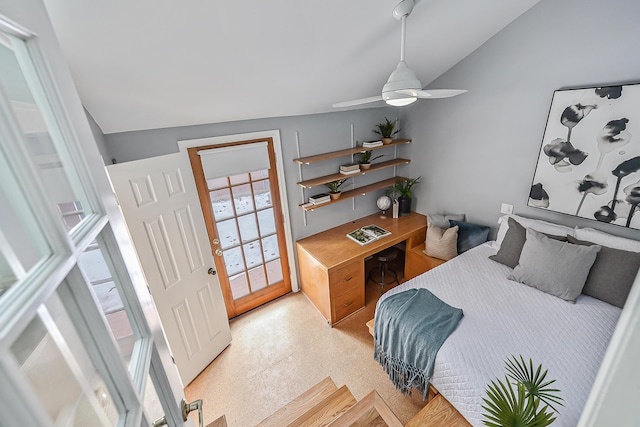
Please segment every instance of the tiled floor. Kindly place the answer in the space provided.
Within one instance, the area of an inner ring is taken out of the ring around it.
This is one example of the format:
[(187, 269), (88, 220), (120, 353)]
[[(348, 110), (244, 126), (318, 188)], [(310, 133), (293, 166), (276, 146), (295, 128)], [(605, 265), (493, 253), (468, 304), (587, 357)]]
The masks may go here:
[(231, 322), (232, 344), (185, 389), (188, 401), (200, 398), (204, 400), (205, 425), (224, 414), (229, 426), (245, 427), (254, 425), (329, 375), (339, 387), (346, 384), (356, 398), (360, 399), (373, 389), (377, 391), (404, 424), (425, 405), (420, 398), (405, 396), (396, 391), (381, 367), (374, 361), (372, 340), (365, 323), (373, 317), (376, 302), (380, 295), (380, 288), (372, 283), (367, 286), (367, 300), (365, 308), (332, 328), (302, 293), (290, 294), (255, 310)]

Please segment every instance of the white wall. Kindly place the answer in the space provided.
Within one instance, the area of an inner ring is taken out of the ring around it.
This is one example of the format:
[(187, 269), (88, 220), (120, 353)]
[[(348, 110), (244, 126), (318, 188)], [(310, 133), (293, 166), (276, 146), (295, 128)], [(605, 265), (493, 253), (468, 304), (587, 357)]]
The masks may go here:
[[(315, 210), (307, 214), (307, 223), (305, 227), (303, 211), (298, 206), (303, 200), (297, 181), (300, 181), (298, 165), (292, 160), (298, 156), (296, 145), (296, 133), (299, 139), (300, 153), (302, 157), (351, 147), (351, 124), (354, 128), (354, 139), (359, 142), (375, 139), (376, 135), (372, 131), (376, 124), (382, 122), (385, 116), (391, 119), (398, 117), (402, 110), (391, 108), (374, 108), (354, 111), (245, 121), (119, 133), (104, 135), (110, 158), (115, 158), (118, 163), (177, 152), (177, 141), (181, 140), (280, 129), (287, 193), (293, 240), (296, 240), (377, 211), (376, 200), (383, 190)], [(349, 157), (320, 162), (302, 167), (303, 179), (309, 179), (338, 172), (338, 165), (350, 161)], [(388, 178), (393, 176), (393, 168), (355, 178), (357, 187)], [(376, 151), (386, 155), (380, 161), (393, 158), (393, 147)], [(322, 186), (305, 191), (305, 196), (328, 191), (326, 187)], [(398, 148), (398, 157), (406, 157), (406, 145)], [(397, 174), (403, 174), (407, 166), (400, 166)], [(342, 188), (348, 190), (347, 183)]]
[[(418, 188), (418, 211), (467, 212), (469, 221), (495, 226), (502, 201), (513, 204), (517, 213), (563, 223), (604, 229), (609, 232), (640, 238), (640, 232), (526, 206), (552, 96), (555, 89), (636, 82), (640, 81), (640, 2), (627, 0), (543, 0), (434, 82), (429, 88), (465, 88), (469, 93), (451, 99), (427, 101), (410, 106), (407, 112), (406, 133), (418, 141), (410, 149), (414, 161), (410, 166), (414, 175), (423, 175), (424, 181)], [(640, 131), (632, 142), (640, 145)]]

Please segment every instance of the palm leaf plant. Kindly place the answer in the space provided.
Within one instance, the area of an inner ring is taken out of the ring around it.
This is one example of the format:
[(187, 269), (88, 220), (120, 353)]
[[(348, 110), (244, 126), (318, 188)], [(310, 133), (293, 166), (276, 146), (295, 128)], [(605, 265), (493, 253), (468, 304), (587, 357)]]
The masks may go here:
[(363, 164), (371, 163), (373, 161), (379, 158), (384, 157), (384, 155), (380, 155), (373, 157), (372, 158), (373, 152), (370, 150), (361, 153), (357, 153), (358, 159), (358, 163)]
[(395, 129), (396, 123), (392, 121), (385, 117), (385, 123), (380, 123), (376, 125), (377, 129), (374, 129), (373, 132), (379, 135), (384, 138), (391, 138), (400, 132), (400, 129)]
[(420, 177), (408, 179), (406, 178), (398, 178), (395, 184), (388, 189), (388, 193), (393, 195), (398, 194), (403, 197), (408, 198), (412, 198), (412, 187), (417, 184), (421, 180), (421, 175)]
[(344, 183), (348, 179), (344, 179), (336, 180), (325, 184), (325, 186), (329, 188), (331, 193), (338, 193), (340, 192), (340, 188)]
[(541, 427), (548, 426), (556, 420), (555, 413), (559, 411), (553, 405), (563, 406), (563, 399), (557, 395), (561, 391), (550, 387), (556, 380), (546, 380), (548, 370), (542, 371), (542, 364), (535, 368), (530, 358), (528, 365), (523, 357), (517, 358), (513, 356), (505, 362), (507, 372), (504, 382), (499, 379), (492, 380), (486, 391), (487, 397), (482, 399), (487, 404), (482, 406), (485, 411), (483, 423), (490, 427)]

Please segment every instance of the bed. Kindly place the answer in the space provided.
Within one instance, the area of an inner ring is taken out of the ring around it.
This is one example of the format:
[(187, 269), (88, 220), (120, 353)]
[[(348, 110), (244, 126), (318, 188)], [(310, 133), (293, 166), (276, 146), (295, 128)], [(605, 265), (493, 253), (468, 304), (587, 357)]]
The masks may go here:
[(444, 343), (436, 356), (431, 384), (474, 426), (482, 426), (482, 402), (487, 384), (496, 377), (505, 378), (504, 361), (512, 355), (521, 355), (548, 369), (550, 378), (554, 378), (566, 405), (560, 409), (555, 426), (573, 426), (577, 424), (622, 309), (587, 295), (580, 295), (574, 304), (534, 288), (506, 279), (513, 269), (488, 258), (496, 253), (499, 247), (496, 242), (487, 242), (464, 253), (440, 266), (390, 290), (381, 297), (378, 304), (391, 296), (412, 288), (425, 288), (451, 306), (461, 308), (465, 314), (454, 331)]

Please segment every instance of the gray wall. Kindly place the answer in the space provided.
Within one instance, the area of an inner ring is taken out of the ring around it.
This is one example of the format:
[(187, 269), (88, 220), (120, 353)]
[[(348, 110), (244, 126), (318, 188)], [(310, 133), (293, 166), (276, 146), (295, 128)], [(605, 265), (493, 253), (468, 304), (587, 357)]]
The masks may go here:
[[(422, 175), (424, 182), (417, 188), (418, 212), (466, 212), (469, 221), (495, 226), (502, 202), (513, 204), (515, 213), (567, 224), (599, 228), (611, 233), (640, 238), (640, 232), (526, 206), (553, 92), (555, 89), (636, 82), (640, 81), (640, 2), (628, 0), (543, 0), (430, 85), (429, 88), (465, 88), (470, 92), (455, 98), (417, 103), (408, 108), (405, 130), (416, 142), (409, 148), (413, 161), (410, 167), (414, 175)], [(640, 143), (639, 134), (634, 136), (635, 144)]]
[[(385, 116), (391, 120), (399, 117), (401, 110), (389, 108), (375, 108), (362, 110), (303, 116), (264, 119), (120, 133), (105, 135), (110, 158), (115, 158), (118, 163), (172, 153), (178, 151), (177, 141), (181, 140), (280, 129), (289, 211), (293, 236), (296, 240), (377, 211), (375, 200), (383, 190), (307, 212), (307, 226), (304, 225), (304, 213), (298, 205), (303, 202), (300, 187), (296, 184), (300, 180), (298, 166), (292, 159), (299, 157), (296, 146), (296, 133), (300, 142), (300, 157), (308, 156), (351, 147), (351, 125), (354, 125), (354, 139), (359, 142), (376, 138), (372, 130), (376, 124), (383, 121)], [(351, 161), (347, 157), (317, 163), (302, 167), (303, 180), (337, 172), (339, 164)], [(393, 176), (393, 168), (354, 178), (358, 187)], [(394, 148), (386, 148), (375, 152), (386, 155), (380, 161), (391, 159), (394, 154)], [(323, 186), (304, 191), (305, 197), (329, 190)], [(406, 157), (407, 146), (400, 146), (398, 150), (398, 157)], [(403, 174), (408, 166), (400, 166), (397, 170), (399, 175)], [(345, 191), (351, 188), (348, 181), (342, 187)]]
[(95, 140), (98, 150), (100, 154), (103, 159), (105, 165), (112, 164), (112, 159), (108, 150), (105, 136), (99, 126), (89, 112), (85, 108), (85, 114)]

